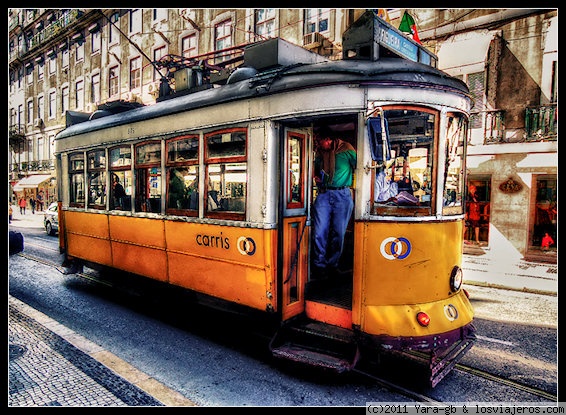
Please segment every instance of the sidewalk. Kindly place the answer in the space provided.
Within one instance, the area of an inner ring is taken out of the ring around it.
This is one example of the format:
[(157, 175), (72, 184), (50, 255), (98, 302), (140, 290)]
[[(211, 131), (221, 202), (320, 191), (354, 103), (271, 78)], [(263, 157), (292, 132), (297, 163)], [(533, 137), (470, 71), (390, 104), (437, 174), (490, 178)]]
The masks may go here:
[[(196, 406), (194, 403), (123, 361), (116, 356), (13, 297), (9, 295), (9, 406)], [(463, 260), (464, 284), (490, 287), (551, 295), (557, 295), (557, 285), (558, 273), (556, 264), (529, 262), (522, 260), (510, 263), (495, 260), (487, 254), (482, 256), (465, 254)], [(20, 214), (19, 209), (14, 206), (13, 220), (9, 227), (11, 231), (20, 228), (32, 228), (43, 229), (43, 212)]]

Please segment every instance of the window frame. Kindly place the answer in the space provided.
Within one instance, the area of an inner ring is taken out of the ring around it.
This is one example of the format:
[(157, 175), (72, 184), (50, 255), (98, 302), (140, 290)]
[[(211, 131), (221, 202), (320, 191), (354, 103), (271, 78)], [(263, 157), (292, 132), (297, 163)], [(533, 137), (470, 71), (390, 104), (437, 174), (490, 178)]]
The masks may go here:
[[(199, 187), (200, 189), (200, 135), (196, 134), (189, 134), (176, 137), (166, 140), (165, 144), (166, 160), (166, 205), (166, 213), (176, 215), (197, 217), (199, 214), (199, 208), (203, 199), (200, 196)], [(195, 173), (197, 181), (196, 191), (197, 199), (197, 204), (196, 208), (175, 208), (169, 207), (169, 200), (171, 196), (170, 189), (170, 180), (169, 178), (172, 170), (178, 168), (194, 168), (196, 165), (196, 171)], [(180, 161), (178, 160), (170, 160), (170, 155), (172, 152), (169, 146), (182, 141), (190, 141), (196, 142), (196, 158), (191, 158)]]
[[(249, 185), (248, 181), (249, 177), (248, 172), (248, 155), (249, 133), (247, 127), (235, 127), (217, 130), (204, 134), (204, 157), (203, 164), (205, 172), (204, 200), (208, 201), (204, 205), (204, 217), (213, 218), (237, 220), (245, 220), (247, 211), (246, 207), (249, 193), (248, 189)], [(231, 211), (209, 211), (208, 204), (210, 176), (210, 167), (216, 165), (225, 166), (229, 164), (235, 164), (238, 163), (244, 164), (246, 169), (246, 176), (243, 212)], [(245, 137), (244, 150), (244, 154), (225, 156), (213, 156), (209, 155), (209, 146), (208, 142), (211, 137), (230, 133), (228, 134), (240, 133), (244, 133)]]

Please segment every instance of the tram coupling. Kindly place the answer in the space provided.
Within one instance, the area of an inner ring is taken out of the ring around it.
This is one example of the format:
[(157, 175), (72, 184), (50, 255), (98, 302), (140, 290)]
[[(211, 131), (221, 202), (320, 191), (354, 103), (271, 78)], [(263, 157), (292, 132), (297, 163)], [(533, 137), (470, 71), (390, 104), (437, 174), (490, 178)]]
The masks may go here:
[(352, 370), (356, 365), (360, 356), (359, 348), (353, 332), (349, 330), (304, 318), (300, 318), (286, 323), (277, 331), (270, 343), (270, 350), (275, 358), (325, 369), (337, 373), (343, 373)]

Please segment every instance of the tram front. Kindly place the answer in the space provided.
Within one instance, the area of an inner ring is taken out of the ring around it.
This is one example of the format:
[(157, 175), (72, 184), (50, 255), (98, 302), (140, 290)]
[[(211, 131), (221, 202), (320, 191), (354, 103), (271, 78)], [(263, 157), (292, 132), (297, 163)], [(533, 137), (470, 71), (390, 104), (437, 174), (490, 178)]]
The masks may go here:
[[(370, 338), (380, 351), (390, 352), (421, 361), (425, 359), (431, 371), (430, 378), (434, 387), (474, 342), (473, 313), (467, 294), (462, 288), (462, 260), (465, 196), (465, 165), (467, 122), (467, 99), (449, 95), (442, 98), (433, 91), (423, 91), (410, 105), (369, 99), (366, 126), (367, 143), (360, 197), (358, 203), (360, 218), (355, 224), (356, 242), (354, 264), (353, 325)], [(403, 95), (408, 91), (399, 89), (398, 94)]]

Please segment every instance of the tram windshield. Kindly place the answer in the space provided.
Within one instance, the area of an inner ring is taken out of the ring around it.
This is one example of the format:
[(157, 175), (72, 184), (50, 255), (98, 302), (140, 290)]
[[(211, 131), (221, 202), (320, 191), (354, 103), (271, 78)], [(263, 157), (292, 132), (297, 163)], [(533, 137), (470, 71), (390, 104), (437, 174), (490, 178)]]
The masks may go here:
[(376, 116), (368, 118), (368, 128), (371, 138), (372, 155), (376, 164), (373, 193), (373, 213), (380, 215), (395, 215), (422, 216), (431, 214), (431, 208), (434, 198), (435, 179), (434, 170), (434, 136), (437, 129), (438, 117), (436, 112), (412, 109), (389, 109), (376, 111)]

